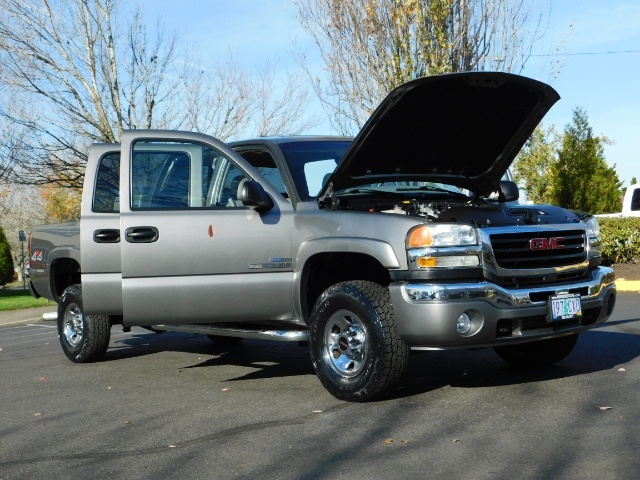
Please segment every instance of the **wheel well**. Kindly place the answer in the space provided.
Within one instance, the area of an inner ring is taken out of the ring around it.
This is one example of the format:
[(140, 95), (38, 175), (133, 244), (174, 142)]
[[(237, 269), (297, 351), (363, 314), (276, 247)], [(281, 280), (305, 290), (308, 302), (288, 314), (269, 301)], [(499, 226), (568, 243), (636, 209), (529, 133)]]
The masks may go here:
[(388, 286), (391, 280), (388, 270), (376, 259), (365, 254), (332, 252), (315, 255), (308, 260), (303, 270), (301, 285), (301, 305), (304, 317), (308, 318), (316, 301), (323, 291), (332, 285), (346, 280), (365, 280), (377, 283), (383, 286)]
[(51, 266), (51, 291), (57, 301), (68, 286), (81, 283), (81, 274), (80, 265), (75, 260), (66, 258), (54, 261)]

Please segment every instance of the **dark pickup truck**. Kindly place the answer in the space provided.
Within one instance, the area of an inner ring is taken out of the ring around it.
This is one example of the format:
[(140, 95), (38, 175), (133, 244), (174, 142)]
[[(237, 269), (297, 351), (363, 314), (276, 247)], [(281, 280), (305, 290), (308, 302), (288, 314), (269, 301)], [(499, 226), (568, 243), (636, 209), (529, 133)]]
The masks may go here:
[(572, 351), (579, 334), (606, 320), (612, 313), (616, 295), (613, 270), (601, 265), (599, 226), (595, 218), (548, 205), (518, 205), (518, 186), (504, 178), (508, 167), (544, 114), (560, 98), (552, 88), (534, 80), (503, 73), (465, 73), (422, 78), (395, 89), (382, 103), (355, 139), (343, 137), (294, 137), (262, 138), (227, 144), (206, 135), (186, 132), (137, 130), (124, 132), (120, 144), (95, 144), (88, 155), (80, 223), (35, 227), (31, 239), (29, 272), (33, 294), (57, 301), (60, 341), (65, 354), (74, 362), (96, 361), (107, 351), (110, 328), (116, 324), (207, 334), (214, 342), (232, 344), (246, 337), (308, 342), (313, 365), (321, 382), (332, 395), (345, 400), (365, 401), (390, 390), (401, 378), (412, 350), (493, 347), (504, 360), (518, 366), (543, 366), (560, 361)]

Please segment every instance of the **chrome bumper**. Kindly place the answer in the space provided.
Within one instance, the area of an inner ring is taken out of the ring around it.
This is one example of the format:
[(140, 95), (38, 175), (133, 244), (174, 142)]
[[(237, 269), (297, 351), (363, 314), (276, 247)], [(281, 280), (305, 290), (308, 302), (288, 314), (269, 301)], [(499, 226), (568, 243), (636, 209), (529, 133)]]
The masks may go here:
[[(490, 282), (443, 284), (408, 282), (395, 282), (389, 287), (399, 334), (410, 346), (434, 349), (491, 346), (550, 338), (564, 334), (584, 331), (604, 321), (610, 316), (615, 300), (615, 275), (612, 268), (599, 267), (590, 272), (589, 278), (581, 281), (558, 285), (516, 289), (502, 287)], [(583, 311), (588, 311), (592, 319), (572, 324), (552, 324), (543, 322), (548, 314), (548, 297), (564, 292), (580, 293)], [(471, 335), (460, 335), (456, 329), (457, 317), (464, 312), (472, 313), (477, 324)], [(499, 322), (507, 322), (512, 333), (506, 337), (498, 334)], [(537, 321), (535, 329), (528, 327)]]
[(509, 307), (524, 308), (538, 304), (546, 305), (546, 301), (533, 301), (531, 297), (556, 295), (562, 292), (586, 290), (588, 295), (582, 295), (583, 300), (600, 297), (604, 289), (615, 283), (615, 275), (613, 269), (606, 267), (600, 267), (591, 272), (591, 278), (583, 281), (569, 284), (520, 289), (508, 289), (489, 282), (454, 284), (450, 285), (444, 284), (427, 284), (407, 283), (402, 285), (402, 292), (407, 302), (414, 303), (445, 302), (455, 301), (482, 300), (489, 302), (497, 308), (505, 308)]

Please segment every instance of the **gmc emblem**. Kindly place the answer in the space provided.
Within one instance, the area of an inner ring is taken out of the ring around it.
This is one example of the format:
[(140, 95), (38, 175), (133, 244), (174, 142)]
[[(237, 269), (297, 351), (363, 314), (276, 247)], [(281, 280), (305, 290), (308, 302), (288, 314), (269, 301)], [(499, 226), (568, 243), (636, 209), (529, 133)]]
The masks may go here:
[(566, 247), (561, 243), (564, 242), (564, 237), (552, 237), (548, 238), (534, 238), (530, 240), (530, 250), (534, 251), (551, 250), (556, 250), (563, 249)]

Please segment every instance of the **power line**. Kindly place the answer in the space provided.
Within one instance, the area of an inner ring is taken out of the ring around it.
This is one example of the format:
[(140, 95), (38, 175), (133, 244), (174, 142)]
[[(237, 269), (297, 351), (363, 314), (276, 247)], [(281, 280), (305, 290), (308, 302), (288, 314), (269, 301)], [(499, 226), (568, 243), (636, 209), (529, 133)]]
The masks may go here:
[(563, 53), (541, 54), (531, 54), (530, 57), (540, 57), (563, 56), (575, 56), (598, 55), (620, 54), (631, 53), (640, 53), (640, 49), (635, 50), (628, 50), (614, 51), (592, 52), (585, 52), (571, 53), (567, 52)]

